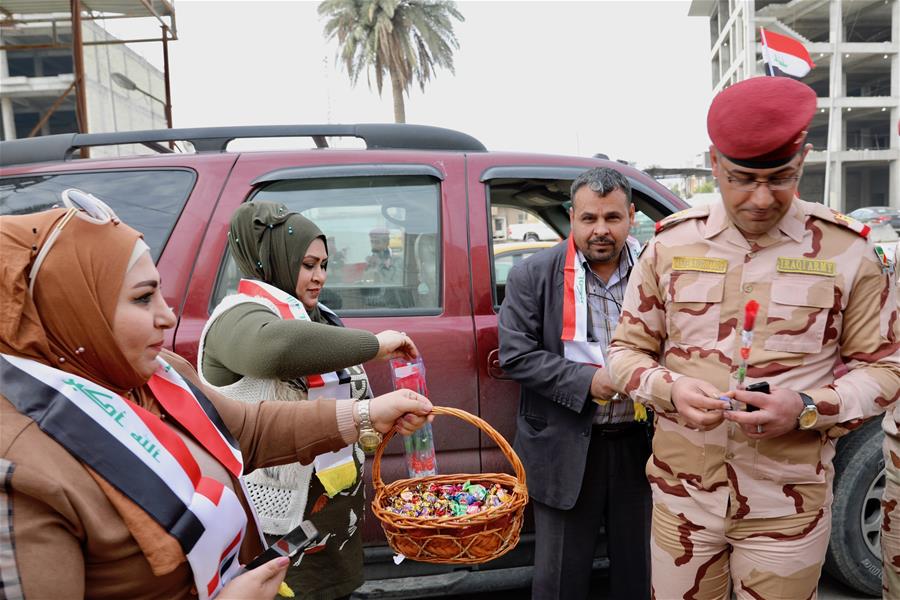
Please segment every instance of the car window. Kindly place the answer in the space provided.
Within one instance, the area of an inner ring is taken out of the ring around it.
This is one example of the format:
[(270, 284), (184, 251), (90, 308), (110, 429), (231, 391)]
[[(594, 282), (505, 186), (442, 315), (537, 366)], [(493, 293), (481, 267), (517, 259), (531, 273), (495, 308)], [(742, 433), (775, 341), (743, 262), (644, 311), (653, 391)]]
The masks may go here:
[(635, 210), (635, 222), (631, 230), (630, 234), (639, 241), (642, 246), (648, 242), (652, 238), (655, 233), (655, 221), (651, 218), (639, 210)]
[(123, 222), (143, 233), (154, 261), (158, 259), (193, 187), (195, 176), (191, 170), (129, 170), (125, 171), (105, 171), (19, 176), (0, 178), (0, 214), (24, 214), (46, 210), (61, 204), (61, 192), (69, 188), (77, 188), (95, 195), (109, 205)]
[(505, 284), (509, 272), (515, 264), (514, 255), (508, 255), (506, 256), (497, 256), (494, 261), (495, 277), (495, 281), (500, 284)]
[[(502, 177), (490, 180), (487, 188), (490, 213), (492, 276), (495, 309), (499, 308), (505, 296), (505, 286), (509, 271), (520, 260), (513, 256), (513, 245), (534, 244), (543, 246), (531, 250), (531, 254), (568, 236), (570, 226), (568, 211), (571, 204), (568, 191), (573, 181), (567, 179), (551, 180), (522, 179)], [(669, 213), (658, 214), (659, 210), (640, 193), (635, 191), (632, 196), (635, 207), (635, 223), (630, 232), (643, 246), (655, 235), (655, 220)]]
[(517, 249), (512, 251), (506, 252), (502, 244), (495, 246), (494, 265), (495, 280), (498, 285), (505, 285), (509, 271), (516, 265), (530, 257), (542, 249), (551, 245), (538, 243), (532, 248), (528, 249)]
[(556, 227), (551, 226), (546, 218), (530, 207), (527, 202), (517, 195), (515, 183), (502, 186), (496, 185), (490, 187), (490, 215), (493, 294), (495, 307), (499, 307), (504, 297), (506, 281), (509, 271), (526, 257), (546, 247), (552, 246), (564, 236), (568, 229), (568, 218), (565, 208), (557, 206), (555, 212), (556, 222), (566, 227), (566, 231), (561, 234)]
[[(259, 190), (250, 201), (280, 202), (313, 221), (326, 235), (329, 256), (327, 281), (320, 296), (320, 302), (342, 314), (372, 316), (398, 312), (436, 314), (441, 306), (440, 286), (439, 185), (436, 179), (426, 176), (368, 176), (358, 177), (277, 181)], [(240, 275), (231, 257), (226, 254), (217, 283), (211, 307), (236, 289)]]
[(493, 207), (492, 212), (493, 228), (493, 239), (503, 241), (520, 241), (527, 242), (543, 240), (548, 241), (556, 241), (560, 240), (560, 234), (549, 225), (540, 216), (525, 210), (507, 206), (503, 207)]

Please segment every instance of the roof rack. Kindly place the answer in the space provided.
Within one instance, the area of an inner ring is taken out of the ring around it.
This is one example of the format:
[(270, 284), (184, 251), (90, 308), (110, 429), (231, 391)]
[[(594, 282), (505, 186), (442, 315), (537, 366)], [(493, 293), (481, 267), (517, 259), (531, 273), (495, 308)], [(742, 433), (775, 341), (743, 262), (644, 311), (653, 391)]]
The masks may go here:
[(160, 142), (189, 141), (197, 152), (225, 152), (228, 143), (235, 139), (250, 138), (312, 137), (318, 148), (327, 147), (326, 137), (356, 137), (364, 140), (368, 149), (405, 149), (474, 152), (486, 152), (485, 146), (472, 136), (449, 129), (429, 126), (404, 124), (367, 124), (345, 125), (326, 124), (322, 125), (291, 125), (190, 128), (79, 134), (71, 133), (0, 142), (0, 165), (5, 167), (29, 163), (63, 161), (72, 158), (75, 151), (84, 147), (129, 144), (141, 144), (161, 153), (172, 152)]

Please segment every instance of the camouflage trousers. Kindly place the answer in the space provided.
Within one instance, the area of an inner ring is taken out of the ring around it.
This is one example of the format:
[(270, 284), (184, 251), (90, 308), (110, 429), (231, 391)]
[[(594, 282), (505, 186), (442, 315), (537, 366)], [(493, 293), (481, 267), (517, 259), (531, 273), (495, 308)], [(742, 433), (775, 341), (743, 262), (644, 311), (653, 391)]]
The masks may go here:
[(814, 599), (829, 539), (831, 524), (830, 507), (824, 507), (816, 511), (765, 519), (737, 519), (724, 518), (704, 510), (691, 498), (674, 498), (670, 495), (654, 498), (651, 539), (652, 582), (653, 598), (657, 600), (691, 599), (696, 600), (729, 600), (732, 586), (736, 600), (791, 600)]
[(883, 494), (882, 505), (883, 516), (881, 529), (882, 573), (883, 598), (893, 598), (900, 594), (900, 444), (889, 436), (885, 436), (884, 452), (886, 473), (885, 489)]

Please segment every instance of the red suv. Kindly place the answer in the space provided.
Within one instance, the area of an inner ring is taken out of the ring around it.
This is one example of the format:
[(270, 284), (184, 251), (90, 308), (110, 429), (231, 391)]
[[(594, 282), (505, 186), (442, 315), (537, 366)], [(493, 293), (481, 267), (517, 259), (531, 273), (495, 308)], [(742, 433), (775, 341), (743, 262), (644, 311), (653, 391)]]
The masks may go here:
[[(199, 335), (214, 305), (237, 286), (238, 273), (226, 250), (226, 232), (231, 214), (241, 203), (256, 200), (278, 201), (314, 220), (329, 239), (329, 278), (320, 300), (340, 314), (348, 326), (377, 331), (392, 329), (406, 331), (416, 342), (427, 362), (430, 397), (436, 404), (454, 406), (484, 418), (510, 441), (514, 436), (519, 387), (498, 368), (497, 311), (504, 293), (506, 262), (527, 259), (529, 252), (503, 253), (507, 227), (536, 219), (564, 238), (568, 233), (567, 203), (572, 179), (588, 168), (605, 165), (623, 173), (632, 185), (639, 220), (633, 232), (643, 243), (653, 234), (653, 222), (687, 205), (646, 174), (621, 162), (594, 158), (491, 152), (470, 136), (450, 130), (414, 125), (373, 124), (213, 128), (48, 136), (0, 143), (0, 214), (32, 212), (58, 204), (61, 190), (74, 187), (93, 193), (111, 205), (123, 220), (143, 232), (162, 275), (166, 300), (177, 311), (178, 325), (168, 333), (167, 346), (195, 362)], [(408, 590), (411, 595), (458, 594), (485, 587), (484, 577), (498, 579), (506, 586), (525, 585), (533, 554), (528, 533), (515, 551), (487, 565), (459, 570), (407, 561), (395, 567), (377, 522), (369, 515), (365, 522), (367, 584), (357, 593), (365, 597)], [(487, 437), (471, 426), (445, 418), (434, 423), (439, 470), (445, 473), (510, 471), (504, 456)], [(311, 137), (315, 148), (294, 151), (230, 152), (226, 147), (237, 138)], [(389, 231), (390, 274), (373, 274), (367, 268), (372, 230)], [(394, 440), (381, 466), (385, 478), (406, 477), (401, 444)], [(391, 379), (384, 362), (366, 365), (375, 391), (388, 391)], [(152, 154), (100, 159), (111, 147), (133, 144), (152, 150)], [(361, 137), (366, 148), (349, 150), (328, 147), (330, 138)], [(193, 146), (195, 153), (173, 152), (174, 143)], [(78, 159), (88, 148), (95, 158)]]

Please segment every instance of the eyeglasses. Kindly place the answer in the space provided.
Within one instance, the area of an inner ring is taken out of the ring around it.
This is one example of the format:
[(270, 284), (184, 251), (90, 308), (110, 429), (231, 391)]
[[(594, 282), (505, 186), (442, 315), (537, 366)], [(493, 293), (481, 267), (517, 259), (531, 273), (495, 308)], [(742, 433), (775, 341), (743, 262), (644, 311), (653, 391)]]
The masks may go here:
[(105, 203), (95, 196), (74, 188), (70, 188), (61, 192), (61, 198), (64, 205), (68, 207), (68, 211), (57, 223), (47, 238), (37, 255), (28, 276), (29, 282), (29, 293), (33, 294), (36, 276), (49, 251), (68, 222), (76, 216), (94, 224), (101, 225), (111, 222), (118, 224), (119, 220), (114, 211)]
[(740, 177), (733, 173), (723, 166), (723, 169), (727, 175), (727, 180), (729, 184), (739, 191), (744, 192), (754, 192), (759, 185), (766, 185), (772, 191), (782, 191), (791, 189), (800, 179), (800, 174), (789, 177), (779, 177), (763, 180), (759, 180), (754, 178)]

